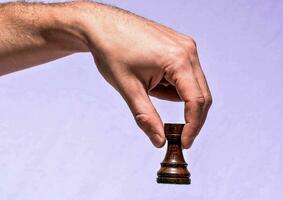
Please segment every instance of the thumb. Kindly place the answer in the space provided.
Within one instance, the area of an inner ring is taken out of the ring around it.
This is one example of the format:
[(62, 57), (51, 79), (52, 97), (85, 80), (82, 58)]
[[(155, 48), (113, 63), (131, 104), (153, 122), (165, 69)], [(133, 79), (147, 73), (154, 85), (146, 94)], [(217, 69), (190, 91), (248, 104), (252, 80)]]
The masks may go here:
[(141, 82), (137, 79), (131, 78), (132, 80), (127, 79), (126, 83), (120, 83), (118, 88), (120, 93), (123, 97), (127, 103), (138, 125), (146, 134), (154, 145), (155, 147), (160, 148), (165, 144), (165, 140), (163, 124), (160, 117), (158, 113), (154, 107), (147, 93), (145, 88)]

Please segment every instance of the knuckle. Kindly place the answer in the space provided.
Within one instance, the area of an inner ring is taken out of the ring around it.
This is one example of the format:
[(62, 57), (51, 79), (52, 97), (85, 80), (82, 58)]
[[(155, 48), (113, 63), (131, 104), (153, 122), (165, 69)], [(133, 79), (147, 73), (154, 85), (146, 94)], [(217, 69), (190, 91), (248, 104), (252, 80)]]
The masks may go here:
[(213, 96), (209, 95), (205, 97), (205, 101), (209, 107), (212, 105), (213, 101), (212, 97)]
[(172, 43), (170, 47), (167, 47), (167, 57), (171, 58), (171, 61), (173, 58), (173, 61), (179, 61), (180, 61), (180, 59), (182, 64), (185, 60), (187, 63), (188, 57), (195, 56), (197, 53), (197, 47), (196, 43), (194, 39), (190, 37), (189, 36), (186, 40), (182, 41), (182, 44), (178, 43), (173, 44)]
[(146, 114), (142, 113), (137, 114), (135, 115), (135, 119), (138, 125), (143, 129), (147, 129), (147, 125), (148, 125), (150, 121), (150, 117)]
[(190, 42), (194, 47), (195, 49), (197, 45), (197, 44), (195, 40), (191, 37), (188, 37), (188, 41), (190, 41)]
[(174, 64), (176, 65), (171, 65), (173, 66), (167, 67), (164, 71), (164, 77), (168, 80), (174, 84), (175, 84), (181, 79), (182, 75), (185, 70), (185, 68), (180, 65)]
[(175, 62), (179, 62), (181, 60), (187, 59), (188, 53), (187, 49), (184, 46), (180, 45), (172, 45), (168, 50), (167, 56), (175, 63)]
[(206, 101), (204, 97), (202, 96), (195, 98), (191, 100), (191, 101), (197, 105), (198, 106), (203, 107), (204, 106)]
[(185, 45), (187, 50), (187, 54), (191, 55), (195, 55), (197, 51), (197, 47), (196, 42), (193, 38), (190, 37), (186, 40)]
[(175, 59), (170, 65), (164, 68), (164, 77), (168, 80), (172, 81), (175, 85), (177, 82), (177, 81), (181, 79), (183, 75), (183, 74), (187, 69), (186, 61), (179, 58), (180, 59)]

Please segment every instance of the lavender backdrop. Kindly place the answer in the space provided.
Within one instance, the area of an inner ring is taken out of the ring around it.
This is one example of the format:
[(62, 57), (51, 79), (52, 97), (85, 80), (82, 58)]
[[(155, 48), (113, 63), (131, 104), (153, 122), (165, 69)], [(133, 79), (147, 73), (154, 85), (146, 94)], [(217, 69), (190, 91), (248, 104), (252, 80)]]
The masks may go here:
[[(194, 37), (198, 43), (200, 58), (214, 97), (214, 103), (204, 128), (191, 150), (184, 152), (192, 175), (192, 186), (159, 185), (155, 183), (156, 173), (163, 158), (165, 149), (158, 150), (153, 148), (149, 141), (137, 127), (126, 105), (121, 98), (101, 77), (95, 67), (90, 54), (78, 54), (37, 67), (5, 76), (0, 78), (0, 200), (7, 200), (128, 200), (184, 199), (205, 200), (278, 200), (283, 198), (283, 138), (282, 134), (283, 122), (283, 92), (283, 65), (283, 1), (275, 0), (232, 0), (228, 1), (220, 0), (215, 1), (203, 0), (149, 1), (117, 1), (103, 1), (119, 6), (162, 23)], [(164, 121), (183, 122), (183, 105), (153, 99)]]

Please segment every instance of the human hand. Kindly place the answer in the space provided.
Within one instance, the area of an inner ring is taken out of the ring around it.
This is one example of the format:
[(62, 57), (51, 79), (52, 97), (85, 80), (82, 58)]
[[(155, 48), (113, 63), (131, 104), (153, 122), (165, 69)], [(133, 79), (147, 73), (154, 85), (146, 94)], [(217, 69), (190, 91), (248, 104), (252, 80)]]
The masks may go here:
[(147, 135), (156, 147), (162, 147), (165, 143), (165, 139), (162, 120), (150, 100), (149, 95), (165, 100), (176, 101), (183, 101), (185, 104), (184, 112), (186, 125), (184, 127), (182, 135), (182, 144), (184, 148), (189, 148), (198, 134), (205, 121), (212, 99), (210, 91), (200, 64), (197, 52), (196, 44), (191, 37), (176, 32), (169, 28), (122, 10), (108, 6), (97, 4), (94, 6), (92, 3), (93, 8), (87, 7), (88, 12), (82, 18), (87, 35), (88, 46), (91, 50), (98, 68), (100, 72), (104, 77), (122, 96), (129, 106), (138, 125)]

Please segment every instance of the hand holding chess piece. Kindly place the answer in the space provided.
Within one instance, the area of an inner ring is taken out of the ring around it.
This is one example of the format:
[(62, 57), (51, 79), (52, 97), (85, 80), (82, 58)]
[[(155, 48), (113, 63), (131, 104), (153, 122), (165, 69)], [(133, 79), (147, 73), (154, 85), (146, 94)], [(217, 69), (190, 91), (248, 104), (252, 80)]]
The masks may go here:
[(181, 140), (181, 135), (184, 125), (185, 124), (172, 124), (166, 123), (164, 126), (165, 131), (165, 135), (168, 142), (167, 151), (166, 155), (162, 163), (161, 162), (161, 167), (157, 174), (158, 176), (157, 181), (158, 183), (179, 184), (190, 184), (190, 174), (188, 170), (187, 169), (187, 164), (184, 159), (182, 151)]
[[(0, 13), (6, 13), (0, 15), (0, 28), (1, 32), (0, 47), (0, 76), (44, 63), (79, 52), (91, 52), (99, 72), (121, 95), (128, 105), (138, 125), (146, 134), (154, 145), (159, 148), (163, 146), (165, 142), (163, 123), (148, 95), (164, 100), (184, 102), (185, 119), (186, 123), (182, 137), (182, 146), (189, 149), (205, 121), (212, 99), (206, 79), (201, 66), (197, 51), (197, 45), (193, 38), (184, 34), (175, 31), (162, 25), (119, 8), (95, 2), (79, 1), (75, 2), (52, 4), (38, 4), (22, 2), (9, 3), (4, 5), (0, 5)], [(189, 179), (183, 159), (179, 135), (181, 134), (182, 125), (167, 124), (165, 128), (167, 133), (168, 145), (168, 153), (159, 173), (159, 182), (187, 183)]]

